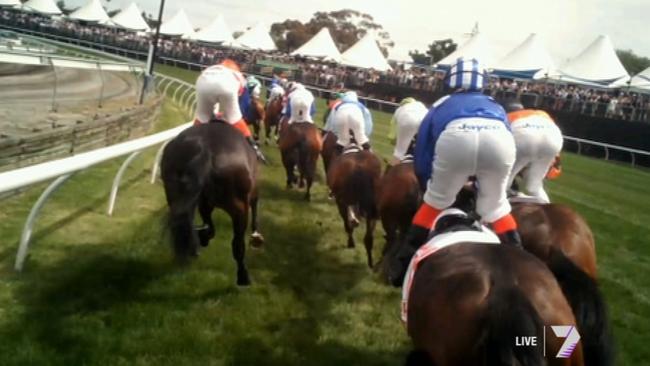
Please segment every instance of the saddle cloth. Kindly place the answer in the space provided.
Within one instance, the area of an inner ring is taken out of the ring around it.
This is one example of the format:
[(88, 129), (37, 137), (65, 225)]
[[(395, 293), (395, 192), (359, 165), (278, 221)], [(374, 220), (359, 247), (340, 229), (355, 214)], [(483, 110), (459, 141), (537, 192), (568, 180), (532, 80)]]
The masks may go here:
[(524, 194), (520, 192), (517, 193), (517, 194), (508, 198), (509, 202), (512, 203), (524, 203), (541, 204), (545, 204), (547, 203), (541, 200), (541, 199), (537, 197)]
[(408, 304), (409, 296), (415, 272), (422, 261), (432, 255), (439, 250), (459, 243), (496, 244), (500, 243), (499, 238), (489, 229), (482, 224), (482, 231), (476, 231), (472, 230), (448, 232), (437, 235), (432, 238), (426, 243), (418, 249), (411, 260), (405, 275), (402, 290), (401, 313), (401, 318), (404, 323), (407, 324)]

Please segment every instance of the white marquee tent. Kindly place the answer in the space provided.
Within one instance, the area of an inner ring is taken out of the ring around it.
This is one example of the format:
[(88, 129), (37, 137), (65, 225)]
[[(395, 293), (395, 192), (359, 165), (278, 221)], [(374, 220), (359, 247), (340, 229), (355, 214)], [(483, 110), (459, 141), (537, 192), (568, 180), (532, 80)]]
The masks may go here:
[(110, 19), (105, 10), (101, 4), (100, 0), (89, 0), (87, 3), (67, 16), (72, 19), (90, 22), (96, 22), (104, 24), (109, 24), (111, 23)]
[(547, 50), (538, 36), (534, 33), (528, 36), (525, 40), (511, 51), (503, 58), (493, 65), (494, 70), (493, 73), (499, 76), (507, 77), (524, 78), (528, 79), (532, 78), (536, 79), (551, 75), (556, 71), (555, 65)]
[(233, 42), (232, 32), (226, 23), (223, 15), (218, 15), (209, 25), (203, 28), (191, 36), (189, 38), (205, 42), (216, 43), (232, 44)]
[(374, 37), (371, 33), (368, 33), (342, 54), (342, 64), (355, 67), (372, 69), (380, 71), (384, 71), (391, 70), (391, 67), (382, 53)]
[(160, 29), (160, 33), (164, 35), (173, 36), (183, 36), (190, 37), (194, 34), (194, 30), (192, 25), (184, 10), (180, 9), (177, 13), (161, 25)]
[(290, 54), (295, 55), (299, 55), (324, 59), (339, 62), (341, 61), (341, 54), (333, 40), (328, 28), (324, 27), (308, 41)]
[(492, 68), (495, 60), (492, 51), (492, 47), (487, 39), (480, 33), (476, 33), (465, 43), (443, 59), (437, 62), (437, 65), (446, 67), (455, 63), (458, 58), (473, 58), (479, 61), (482, 66), (487, 69)]
[(130, 5), (111, 18), (111, 21), (116, 25), (130, 30), (139, 31), (148, 31), (149, 27), (145, 20), (143, 19), (141, 10), (138, 7), (134, 1)]
[(235, 46), (240, 46), (244, 48), (252, 49), (265, 50), (275, 50), (276, 46), (271, 37), (269, 33), (269, 28), (263, 23), (258, 23), (243, 34), (235, 40)]
[(43, 14), (53, 15), (57, 15), (62, 13), (56, 4), (54, 0), (30, 0), (23, 4), (23, 10), (37, 12)]
[(21, 6), (21, 2), (18, 0), (0, 0), (0, 7), (14, 7), (16, 8)]
[(630, 83), (630, 87), (636, 89), (640, 89), (646, 92), (650, 92), (650, 67), (647, 68), (631, 78)]
[(594, 83), (604, 86), (617, 85), (624, 83), (629, 79), (629, 75), (621, 63), (608, 36), (601, 35), (585, 49), (583, 51), (560, 68), (560, 80), (564, 81)]

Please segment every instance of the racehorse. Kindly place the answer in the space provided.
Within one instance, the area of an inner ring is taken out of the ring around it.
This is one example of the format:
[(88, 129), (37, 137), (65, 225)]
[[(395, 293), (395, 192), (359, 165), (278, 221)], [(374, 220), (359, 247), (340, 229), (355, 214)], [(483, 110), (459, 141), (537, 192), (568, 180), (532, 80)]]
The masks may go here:
[(381, 162), (375, 154), (366, 150), (362, 151), (356, 150), (350, 150), (335, 158), (327, 171), (327, 179), (328, 185), (334, 197), (348, 237), (348, 248), (353, 248), (355, 244), (352, 234), (355, 227), (359, 225), (357, 215), (366, 219), (366, 232), (364, 238), (364, 243), (367, 254), (367, 264), (371, 269), (373, 265), (372, 255), (373, 241), (373, 234), (378, 216), (376, 201), (376, 195), (378, 191), (381, 172)]
[[(287, 188), (292, 188), (293, 184), (298, 183), (299, 188), (306, 187), (305, 200), (310, 201), (310, 191), (315, 175), (317, 162), (323, 145), (321, 134), (319, 130), (313, 123), (305, 122), (295, 122), (289, 125), (287, 122), (283, 121), (278, 143), (287, 176)], [(300, 178), (295, 177), (294, 171), (297, 166)]]
[(245, 118), (248, 125), (252, 125), (254, 129), (254, 137), (256, 141), (259, 141), (260, 135), (261, 123), (264, 123), (266, 114), (266, 112), (262, 101), (257, 98), (251, 98), (250, 103), (251, 103), (249, 116)]
[(275, 135), (278, 136), (278, 130), (282, 112), (283, 107), (283, 103), (282, 98), (277, 97), (269, 102), (266, 107), (264, 121), (266, 133), (266, 143), (268, 144), (271, 134), (272, 129), (275, 128)]
[[(458, 243), (439, 249), (420, 261), (411, 280), (403, 284), (409, 287), (405, 295), (408, 301), (405, 310), (407, 331), (413, 343), (414, 348), (407, 357), (406, 365), (443, 365), (447, 366), (476, 365), (522, 365), (583, 366), (583, 345), (578, 342), (569, 358), (556, 358), (565, 340), (545, 334), (544, 325), (554, 325), (575, 326), (576, 321), (571, 308), (553, 275), (543, 263), (531, 254), (510, 246), (472, 242), (470, 238), (459, 237)], [(464, 235), (453, 231), (470, 229), (462, 224), (451, 224), (447, 231), (437, 232), (443, 235)], [(534, 336), (539, 344), (526, 347), (517, 346), (516, 340)], [(405, 275), (393, 273), (398, 284)]]
[[(613, 365), (614, 353), (612, 346), (613, 340), (606, 303), (596, 281), (596, 255), (593, 235), (585, 220), (577, 213), (567, 206), (556, 204), (522, 203), (512, 202), (512, 212), (518, 224), (518, 230), (521, 236), (523, 247), (544, 262), (555, 276), (574, 312), (584, 343), (586, 365)], [(474, 209), (475, 192), (471, 185), (467, 185), (459, 194), (455, 203), (465, 211)], [(600, 347), (604, 344), (609, 347)]]
[[(161, 162), (161, 175), (170, 212), (169, 223), (172, 235), (174, 252), (177, 259), (183, 263), (198, 255), (198, 244), (206, 247), (216, 232), (210, 215), (216, 206), (227, 212), (231, 218), (233, 231), (232, 252), (237, 265), (237, 285), (250, 285), (249, 275), (244, 262), (245, 250), (245, 234), (248, 222), (249, 208), (252, 214), (251, 226), (252, 232), (251, 245), (260, 246), (264, 239), (258, 231), (257, 209), (258, 199), (257, 187), (258, 165), (255, 153), (241, 133), (226, 123), (217, 122), (190, 127), (168, 143), (164, 150)], [(204, 224), (202, 228), (195, 230), (193, 224), (194, 213), (197, 208)]]
[[(394, 166), (388, 166), (380, 182), (380, 191), (378, 195), (378, 209), (381, 220), (386, 236), (387, 243), (393, 243), (404, 236), (411, 224), (412, 219), (419, 207), (422, 199), (422, 194), (414, 169), (412, 161), (405, 161)], [(384, 249), (384, 254), (390, 249), (387, 245)]]
[(321, 153), (322, 158), (325, 172), (327, 172), (330, 164), (336, 156), (336, 144), (337, 138), (335, 134), (331, 132), (326, 132), (323, 136), (323, 145)]

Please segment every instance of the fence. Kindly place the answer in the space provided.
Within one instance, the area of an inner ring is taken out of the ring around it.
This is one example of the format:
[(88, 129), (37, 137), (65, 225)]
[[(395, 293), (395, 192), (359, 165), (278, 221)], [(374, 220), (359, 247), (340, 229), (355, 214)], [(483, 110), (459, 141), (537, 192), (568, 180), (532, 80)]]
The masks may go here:
[[(123, 174), (131, 162), (144, 150), (153, 146), (160, 145), (153, 164), (151, 183), (155, 183), (158, 170), (158, 165), (166, 142), (191, 125), (187, 123), (178, 127), (152, 135), (66, 158), (18, 169), (4, 173), (0, 173), (0, 194), (12, 191), (54, 179), (46, 188), (32, 207), (23, 227), (15, 263), (15, 270), (21, 271), (28, 253), (30, 241), (34, 225), (43, 206), (50, 196), (64, 183), (77, 172), (90, 168), (100, 163), (120, 157), (128, 155), (117, 172), (113, 180), (108, 207), (108, 216), (112, 215), (115, 205), (120, 182)], [(174, 87), (172, 99), (186, 108), (192, 105), (193, 100), (186, 95), (193, 88), (188, 88), (188, 83), (161, 75), (155, 75), (156, 81), (171, 93), (170, 87)], [(183, 94), (179, 93), (180, 86), (183, 86)]]

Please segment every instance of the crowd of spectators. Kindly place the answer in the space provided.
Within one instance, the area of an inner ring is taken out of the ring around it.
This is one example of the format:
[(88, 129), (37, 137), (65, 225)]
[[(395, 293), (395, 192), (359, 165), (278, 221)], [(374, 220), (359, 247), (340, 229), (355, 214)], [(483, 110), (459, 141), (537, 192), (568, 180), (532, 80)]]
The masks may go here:
[[(354, 68), (292, 56), (278, 52), (264, 52), (227, 48), (203, 44), (177, 38), (164, 38), (159, 41), (159, 56), (204, 65), (214, 64), (225, 58), (232, 58), (240, 64), (244, 70), (269, 73), (274, 69), (259, 66), (261, 60), (291, 66), (291, 77), (305, 83), (328, 88), (338, 88), (342, 86), (354, 89), (369, 90), (368, 85), (382, 84), (397, 88), (425, 92), (440, 93), (445, 73), (425, 67), (398, 65), (386, 72)], [(647, 121), (650, 108), (650, 96), (629, 91), (601, 89), (541, 81), (503, 80), (492, 78), (486, 88), (486, 92), (498, 99), (521, 97), (537, 107), (559, 111), (575, 112), (618, 119)], [(113, 46), (143, 53), (147, 52), (149, 45), (149, 36), (124, 30), (63, 20), (58, 20), (15, 11), (0, 10), (0, 24), (29, 29)]]

